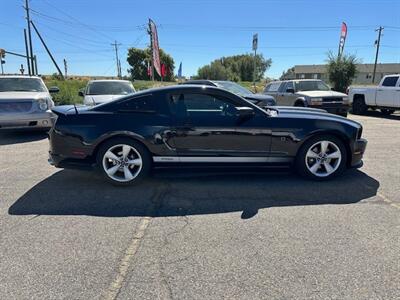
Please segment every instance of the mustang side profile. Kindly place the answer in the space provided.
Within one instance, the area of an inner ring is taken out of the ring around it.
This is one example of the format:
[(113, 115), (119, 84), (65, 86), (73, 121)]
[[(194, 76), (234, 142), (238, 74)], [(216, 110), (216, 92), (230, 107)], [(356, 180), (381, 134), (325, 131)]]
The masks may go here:
[(110, 102), (91, 107), (60, 106), (53, 109), (58, 118), (49, 133), (50, 147), (49, 162), (57, 167), (64, 168), (94, 167), (99, 169), (106, 179), (116, 184), (124, 185), (134, 183), (146, 176), (152, 168), (157, 166), (193, 164), (223, 165), (232, 164), (243, 166), (278, 165), (294, 166), (300, 174), (311, 179), (322, 180), (331, 178), (340, 174), (347, 168), (361, 166), (367, 141), (362, 138), (362, 126), (356, 122), (318, 110), (294, 107), (269, 108), (263, 109), (237, 95), (216, 87), (193, 85), (179, 85), (139, 92)]

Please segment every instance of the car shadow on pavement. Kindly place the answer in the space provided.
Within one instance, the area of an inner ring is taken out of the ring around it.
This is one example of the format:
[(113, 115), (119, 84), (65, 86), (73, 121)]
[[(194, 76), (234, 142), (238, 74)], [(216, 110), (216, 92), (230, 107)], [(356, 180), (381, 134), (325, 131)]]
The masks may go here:
[(69, 170), (63, 170), (56, 173), (34, 186), (16, 201), (9, 209), (9, 215), (84, 215), (110, 217), (145, 216), (159, 217), (240, 212), (243, 219), (250, 218), (256, 215), (259, 209), (282, 206), (296, 206), (334, 204), (343, 205), (358, 202), (376, 195), (380, 183), (359, 170), (350, 170), (339, 178), (325, 182), (307, 181), (292, 174), (270, 173), (220, 173), (180, 171), (167, 171), (159, 172), (135, 186), (123, 187), (116, 187), (106, 183), (103, 179), (89, 172), (81, 172)]
[(33, 130), (27, 131), (7, 131), (9, 130), (0, 132), (0, 145), (7, 145), (23, 143), (38, 141), (47, 138), (47, 133), (42, 130), (43, 131), (31, 131)]

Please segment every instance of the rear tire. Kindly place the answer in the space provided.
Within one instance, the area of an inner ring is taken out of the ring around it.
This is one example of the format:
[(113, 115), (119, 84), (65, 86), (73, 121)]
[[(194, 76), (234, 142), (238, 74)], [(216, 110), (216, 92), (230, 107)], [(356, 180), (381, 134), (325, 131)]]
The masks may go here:
[(365, 103), (364, 99), (361, 97), (356, 97), (353, 102), (352, 107), (352, 112), (355, 114), (360, 115), (365, 114), (368, 108), (366, 104)]
[(119, 185), (121, 186), (135, 184), (147, 176), (151, 168), (151, 156), (147, 149), (143, 145), (136, 141), (128, 138), (115, 138), (108, 141), (101, 146), (97, 154), (97, 164), (103, 176), (110, 182), (115, 185)]
[(305, 107), (304, 103), (300, 101), (297, 101), (294, 106), (297, 107)]
[(342, 141), (334, 136), (328, 135), (320, 135), (309, 139), (305, 142), (298, 152), (296, 158), (296, 170), (301, 176), (318, 181), (327, 180), (335, 177), (341, 174), (346, 169), (347, 157), (347, 151)]
[(388, 109), (380, 109), (381, 113), (386, 116), (388, 116), (394, 113), (395, 111), (396, 110)]

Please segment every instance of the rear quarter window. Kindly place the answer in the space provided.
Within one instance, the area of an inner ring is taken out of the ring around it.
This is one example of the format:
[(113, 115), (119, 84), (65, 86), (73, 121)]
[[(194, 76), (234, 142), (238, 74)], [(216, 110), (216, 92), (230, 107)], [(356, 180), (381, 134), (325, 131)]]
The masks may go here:
[(279, 88), (279, 87), (281, 84), (281, 82), (274, 82), (269, 84), (268, 84), (265, 89), (266, 92), (277, 92)]
[(128, 99), (122, 101), (117, 104), (116, 110), (120, 110), (125, 111), (143, 113), (166, 114), (168, 113), (168, 108), (165, 102), (162, 97), (158, 97), (157, 95), (152, 94), (150, 95), (145, 95)]

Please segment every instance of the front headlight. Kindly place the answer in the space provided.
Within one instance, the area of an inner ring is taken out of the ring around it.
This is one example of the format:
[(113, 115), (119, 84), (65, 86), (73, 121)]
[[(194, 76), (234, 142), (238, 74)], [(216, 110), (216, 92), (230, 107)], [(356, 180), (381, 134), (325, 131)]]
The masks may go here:
[(45, 111), (48, 109), (48, 104), (47, 99), (41, 99), (38, 101), (40, 110)]
[(311, 98), (311, 105), (322, 105), (323, 99), (324, 98), (318, 97), (316, 98)]
[(347, 97), (343, 97), (343, 99), (342, 99), (344, 103), (349, 103), (349, 97), (345, 96)]

